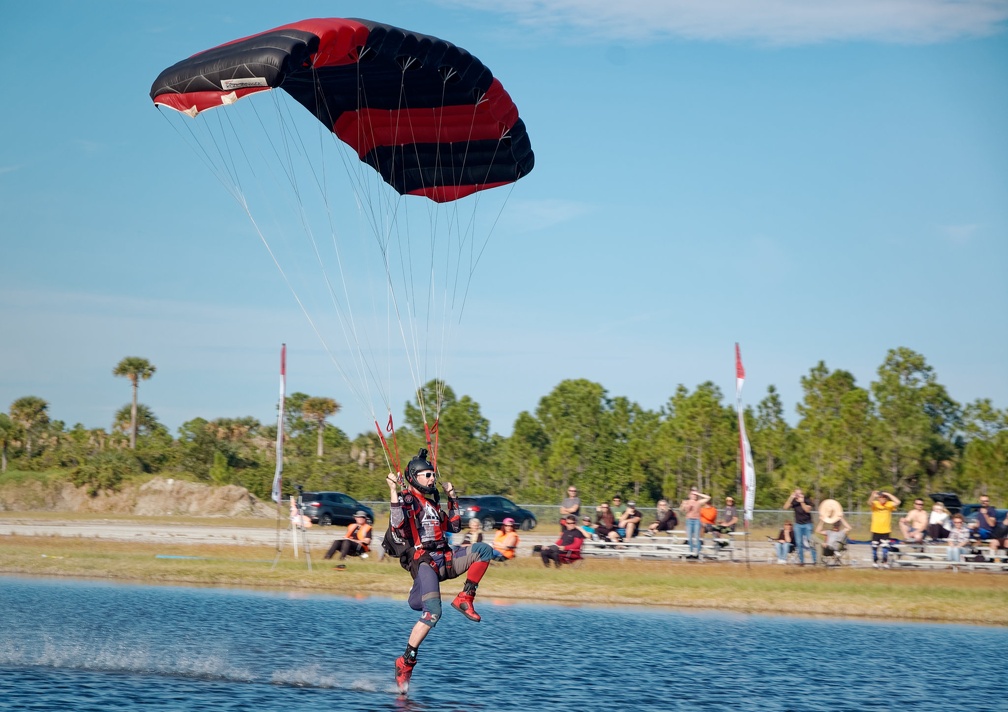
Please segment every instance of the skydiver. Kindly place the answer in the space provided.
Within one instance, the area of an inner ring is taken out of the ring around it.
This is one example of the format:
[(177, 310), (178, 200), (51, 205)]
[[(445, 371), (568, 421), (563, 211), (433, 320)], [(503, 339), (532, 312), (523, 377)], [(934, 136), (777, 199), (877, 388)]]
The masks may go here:
[(390, 526), (384, 546), (390, 554), (399, 555), (401, 564), (412, 574), (413, 582), (408, 599), (409, 607), (422, 613), (411, 631), (405, 651), (395, 662), (395, 677), (401, 695), (407, 692), (420, 644), (437, 623), (442, 613), (440, 582), (466, 574), (463, 589), (450, 604), (470, 620), (478, 622), (481, 618), (473, 606), (477, 588), (493, 557), (494, 549), (484, 541), (453, 548), (448, 543), (446, 532), (458, 533), (461, 529), (461, 518), (455, 490), (450, 481), (442, 484), (447, 500), (447, 512), (441, 510), (434, 466), (427, 459), (427, 449), (422, 449), (406, 466), (404, 491), (399, 493), (397, 476), (391, 472), (387, 478), (390, 494)]

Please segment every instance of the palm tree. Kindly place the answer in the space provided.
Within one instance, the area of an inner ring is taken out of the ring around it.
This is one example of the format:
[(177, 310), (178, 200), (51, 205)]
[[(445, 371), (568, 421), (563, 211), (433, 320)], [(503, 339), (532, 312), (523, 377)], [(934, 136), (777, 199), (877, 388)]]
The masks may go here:
[(130, 439), (130, 448), (135, 450), (137, 431), (137, 400), (139, 379), (146, 380), (152, 378), (157, 368), (146, 359), (139, 357), (126, 357), (120, 361), (113, 371), (113, 376), (128, 377), (132, 385), (132, 397)]
[(31, 458), (32, 450), (32, 436), (37, 428), (50, 422), (47, 412), (49, 404), (41, 398), (34, 396), (25, 396), (13, 402), (10, 409), (11, 419), (25, 431), (25, 451), (27, 456)]
[(6, 413), (0, 413), (0, 472), (6, 472), (7, 468), (7, 449), (14, 437), (15, 429), (15, 424)]
[(310, 397), (305, 400), (302, 409), (303, 415), (305, 419), (315, 423), (317, 430), (317, 457), (323, 457), (323, 435), (327, 418), (336, 413), (341, 409), (341, 405), (333, 399), (325, 397)]

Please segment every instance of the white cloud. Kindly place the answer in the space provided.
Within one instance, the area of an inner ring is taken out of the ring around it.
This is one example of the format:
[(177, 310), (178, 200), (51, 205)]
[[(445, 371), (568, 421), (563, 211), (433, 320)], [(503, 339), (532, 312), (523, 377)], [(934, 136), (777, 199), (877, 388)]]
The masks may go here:
[(965, 244), (971, 241), (972, 237), (978, 230), (980, 226), (976, 224), (965, 224), (961, 225), (948, 225), (941, 227), (949, 242), (956, 244)]
[(521, 24), (545, 30), (577, 29), (579, 35), (621, 41), (648, 41), (673, 37), (706, 41), (743, 41), (787, 45), (810, 44), (832, 41), (866, 41), (896, 43), (936, 43), (964, 37), (992, 35), (1004, 31), (1008, 15), (1008, 0), (621, 0), (513, 0), (504, 4), (482, 0), (444, 0), (445, 4), (463, 5), (511, 15)]

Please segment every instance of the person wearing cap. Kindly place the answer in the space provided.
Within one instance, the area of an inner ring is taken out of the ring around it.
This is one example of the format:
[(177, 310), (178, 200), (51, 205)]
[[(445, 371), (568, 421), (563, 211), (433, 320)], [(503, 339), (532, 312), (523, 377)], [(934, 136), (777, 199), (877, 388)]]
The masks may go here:
[[(871, 511), (871, 519), (870, 530), (872, 537), (871, 541), (873, 564), (873, 568), (889, 568), (888, 555), (891, 542), (891, 524), (892, 512), (900, 505), (900, 500), (888, 492), (874, 490), (871, 494), (868, 501)], [(881, 548), (881, 556), (878, 554)]]
[(629, 501), (625, 510), (619, 518), (618, 528), (624, 530), (624, 539), (630, 539), (634, 537), (638, 534), (638, 529), (641, 519), (641, 513), (636, 509), (636, 505), (634, 501)]
[(323, 558), (331, 559), (338, 550), (340, 554), (339, 561), (345, 560), (347, 556), (359, 556), (364, 559), (368, 558), (368, 553), (371, 540), (372, 527), (367, 521), (367, 513), (359, 509), (355, 514), (355, 521), (348, 526), (345, 537), (335, 539)]
[(548, 568), (551, 560), (555, 565), (559, 569), (562, 563), (570, 563), (581, 558), (580, 552), (585, 536), (576, 526), (576, 516), (568, 515), (563, 519), (565, 530), (553, 545), (542, 548), (540, 552), (543, 564)]
[(395, 679), (401, 694), (406, 694), (417, 659), (418, 648), (441, 617), (442, 609), (440, 582), (465, 575), (463, 589), (450, 604), (470, 621), (478, 622), (482, 619), (473, 606), (478, 585), (494, 557), (494, 550), (486, 541), (453, 548), (449, 545), (448, 534), (461, 531), (461, 515), (455, 490), (451, 482), (443, 482), (442, 487), (447, 498), (447, 512), (441, 508), (434, 465), (427, 460), (428, 451), (422, 448), (416, 457), (410, 460), (403, 474), (404, 483), (401, 492), (399, 478), (396, 473), (389, 473), (386, 480), (389, 487), (390, 507), (390, 524), (382, 546), (389, 554), (398, 556), (403, 567), (410, 572), (413, 582), (408, 598), (408, 606), (421, 614), (410, 633), (405, 652), (395, 660)]
[(592, 525), (590, 516), (585, 515), (581, 517), (581, 522), (578, 528), (586, 539), (597, 539), (596, 529)]
[(502, 529), (498, 531), (492, 544), (494, 550), (500, 554), (504, 559), (509, 560), (514, 558), (520, 541), (519, 537), (515, 530), (515, 520), (510, 517), (505, 517), (502, 524)]
[(812, 522), (812, 512), (815, 505), (813, 501), (805, 496), (801, 488), (795, 488), (782, 507), (785, 510), (792, 509), (794, 513), (795, 546), (799, 557), (799, 565), (804, 565), (804, 552), (807, 547), (810, 551), (813, 566), (816, 562), (817, 556), (812, 540), (813, 527)]
[(735, 531), (738, 521), (738, 512), (733, 497), (729, 496), (725, 498), (725, 506), (722, 512), (720, 521), (717, 526), (718, 530), (721, 534), (728, 534)]

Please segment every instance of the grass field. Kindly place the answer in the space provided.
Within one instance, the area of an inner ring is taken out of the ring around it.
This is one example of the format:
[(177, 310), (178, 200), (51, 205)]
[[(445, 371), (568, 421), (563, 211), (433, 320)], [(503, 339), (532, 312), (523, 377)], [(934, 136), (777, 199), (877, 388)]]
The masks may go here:
[[(480, 587), (480, 598), (592, 605), (645, 605), (751, 613), (828, 616), (1008, 625), (1008, 575), (937, 571), (885, 571), (858, 568), (780, 567), (759, 564), (634, 561), (588, 560), (579, 568), (545, 569), (536, 558), (522, 558), (492, 566)], [(39, 576), (81, 577), (128, 582), (181, 585), (202, 585), (312, 591), (346, 595), (378, 595), (405, 598), (411, 581), (396, 561), (349, 559), (341, 571), (317, 552), (310, 573), (303, 558), (295, 560), (289, 548), (283, 552), (275, 569), (271, 569), (276, 552), (273, 546), (178, 545), (42, 536), (0, 536), (0, 573)], [(445, 595), (459, 586), (459, 582), (444, 583)], [(160, 558), (160, 554), (185, 558)]]

